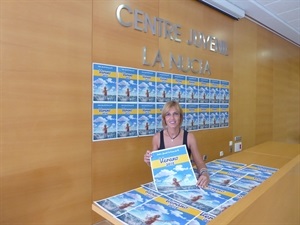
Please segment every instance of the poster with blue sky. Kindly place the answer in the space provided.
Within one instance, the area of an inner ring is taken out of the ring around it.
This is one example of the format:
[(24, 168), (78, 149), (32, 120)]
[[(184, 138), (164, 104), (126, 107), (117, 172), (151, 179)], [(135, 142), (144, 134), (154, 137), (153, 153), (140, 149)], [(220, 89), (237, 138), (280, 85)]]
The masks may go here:
[(220, 103), (227, 103), (228, 105), (230, 97), (229, 81), (227, 81), (221, 80), (220, 83)]
[(159, 102), (166, 102), (171, 100), (172, 96), (172, 89), (171, 91), (172, 85), (172, 75), (168, 73), (157, 72), (156, 79), (157, 82), (156, 87), (156, 101)]
[(137, 102), (137, 88), (138, 90), (137, 81), (137, 69), (124, 67), (118, 67), (118, 101), (121, 102)]
[(180, 146), (174, 147), (152, 152), (151, 155), (151, 167), (153, 180), (156, 188), (159, 192), (167, 192), (171, 190), (176, 190), (199, 189), (196, 185), (197, 180), (187, 152), (185, 144)]
[(220, 127), (228, 127), (229, 125), (229, 105), (227, 104), (220, 104), (220, 120), (219, 118), (220, 122)]
[(156, 100), (156, 74), (154, 71), (142, 70), (138, 70), (138, 98), (139, 102), (153, 102), (153, 104)]
[(210, 83), (210, 80), (207, 78), (201, 78), (200, 76), (199, 81), (199, 88), (198, 86), (199, 92), (199, 103), (209, 103), (210, 93), (209, 87)]
[(93, 141), (97, 140), (114, 139), (116, 138), (116, 103), (109, 103), (103, 102), (105, 103), (94, 103), (93, 106)]
[(208, 129), (209, 127), (210, 119), (209, 121), (210, 111), (210, 105), (208, 104), (199, 104), (199, 129)]
[(145, 103), (139, 103), (138, 106), (138, 135), (141, 136), (154, 135), (156, 131), (155, 129), (156, 123), (155, 117), (156, 115), (156, 111), (155, 104)]
[(156, 192), (150, 189), (147, 189), (142, 187), (138, 187), (138, 188), (127, 191), (107, 198), (96, 201), (94, 201), (96, 205), (113, 216), (116, 217), (123, 214), (132, 209), (156, 197), (161, 195), (161, 193)]
[(102, 64), (94, 63), (93, 66), (93, 101), (116, 101), (117, 91), (117, 67), (115, 66)]
[(181, 103), (185, 103), (186, 97), (186, 77), (182, 75), (174, 74), (173, 73), (172, 82), (172, 99)]
[(220, 117), (219, 108), (219, 104), (210, 104), (210, 108), (209, 112), (210, 111), (209, 115), (210, 121), (210, 128), (216, 128), (220, 127)]
[(132, 137), (136, 137), (137, 135), (137, 104), (135, 103), (118, 103), (117, 106), (118, 110), (117, 111), (117, 137), (121, 138)]
[(199, 128), (199, 105), (197, 104), (186, 104), (185, 123), (185, 129), (189, 131), (196, 130), (200, 129)]
[(220, 90), (219, 88), (220, 84), (220, 80), (210, 79), (210, 86), (209, 84), (210, 89), (209, 102), (212, 103), (219, 103), (220, 101)]
[(126, 224), (143, 225), (157, 224), (172, 225), (181, 225), (186, 224), (194, 219), (198, 215), (202, 212), (187, 205), (178, 201), (167, 196), (159, 196), (154, 198), (150, 201), (133, 209), (128, 212), (116, 218)]
[(186, 103), (198, 103), (199, 101), (199, 93), (198, 86), (199, 88), (198, 79), (197, 77), (187, 76), (186, 79)]
[(167, 195), (179, 201), (205, 212), (209, 212), (213, 210), (213, 209), (234, 197), (242, 191), (240, 191), (232, 188), (219, 186), (211, 184), (206, 188), (204, 189), (187, 190), (183, 190), (175, 191)]

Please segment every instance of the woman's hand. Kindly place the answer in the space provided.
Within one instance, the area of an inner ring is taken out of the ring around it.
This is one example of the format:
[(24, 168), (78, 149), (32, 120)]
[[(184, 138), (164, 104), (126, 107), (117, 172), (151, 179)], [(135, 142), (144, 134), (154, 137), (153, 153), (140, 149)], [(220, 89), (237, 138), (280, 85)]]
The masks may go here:
[(206, 173), (202, 173), (199, 177), (197, 181), (197, 186), (202, 188), (206, 188), (208, 186), (209, 180), (209, 175), (206, 171)]
[(148, 149), (144, 155), (144, 161), (149, 167), (150, 165), (151, 151), (149, 150)]

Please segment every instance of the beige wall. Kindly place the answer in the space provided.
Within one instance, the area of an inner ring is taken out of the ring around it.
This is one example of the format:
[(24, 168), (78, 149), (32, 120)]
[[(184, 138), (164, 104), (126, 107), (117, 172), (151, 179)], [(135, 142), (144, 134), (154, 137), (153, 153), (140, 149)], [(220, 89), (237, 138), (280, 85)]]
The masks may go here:
[[(50, 1), (1, 1), (1, 6), (1, 163), (1, 213), (0, 224), (7, 225), (18, 224), (78, 224), (87, 225), (102, 219), (91, 212), (91, 202), (135, 187), (152, 179), (149, 169), (142, 161), (144, 151), (151, 147), (151, 137), (145, 137), (108, 141), (92, 142), (91, 93), (91, 63), (95, 62), (192, 75), (179, 72), (174, 67), (172, 71), (156, 66), (152, 68), (142, 65), (141, 54), (143, 45), (148, 47), (150, 54), (159, 49), (163, 55), (172, 53), (209, 60), (213, 75), (200, 75), (206, 77), (231, 81), (230, 124), (228, 128), (193, 132), (197, 138), (201, 153), (208, 155), (208, 161), (217, 158), (220, 150), (225, 150), (225, 155), (229, 155), (228, 142), (238, 135), (243, 136), (243, 147), (247, 148), (269, 140), (300, 143), (299, 118), (300, 93), (299, 64), (299, 48), (247, 19), (236, 21), (210, 9), (193, 0), (179, 1), (125, 1), (95, 0), (54, 2)], [(133, 8), (142, 10), (152, 16), (164, 18), (183, 25), (183, 40), (187, 39), (188, 29), (193, 28), (228, 41), (229, 47), (229, 57), (154, 36), (150, 34), (123, 27), (117, 22), (114, 14), (117, 6), (123, 3), (129, 4)]]

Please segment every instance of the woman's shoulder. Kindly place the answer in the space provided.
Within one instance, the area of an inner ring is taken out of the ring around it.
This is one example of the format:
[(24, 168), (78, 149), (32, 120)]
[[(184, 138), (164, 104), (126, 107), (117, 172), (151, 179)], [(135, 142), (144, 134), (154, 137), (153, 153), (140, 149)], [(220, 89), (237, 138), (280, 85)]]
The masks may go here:
[(161, 132), (162, 132), (164, 131), (160, 131), (158, 132), (153, 135), (153, 139), (155, 140), (159, 140), (160, 138)]
[(186, 133), (188, 139), (195, 139), (195, 137), (193, 133), (191, 132), (189, 132), (186, 130), (183, 131)]

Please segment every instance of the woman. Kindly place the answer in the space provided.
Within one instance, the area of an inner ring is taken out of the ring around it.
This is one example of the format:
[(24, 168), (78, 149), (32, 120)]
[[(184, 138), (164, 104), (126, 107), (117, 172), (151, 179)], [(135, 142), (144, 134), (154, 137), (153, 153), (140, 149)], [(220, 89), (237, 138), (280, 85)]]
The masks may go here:
[[(197, 185), (202, 188), (207, 186), (209, 182), (209, 175), (205, 163), (202, 158), (198, 150), (196, 139), (192, 133), (189, 133), (185, 130), (181, 129), (183, 118), (183, 112), (178, 102), (174, 101), (167, 102), (162, 110), (162, 124), (164, 128), (161, 132), (156, 133), (153, 137), (152, 142), (152, 151), (154, 151), (177, 146), (185, 144), (187, 148), (189, 156), (193, 159), (193, 161), (197, 167), (199, 174)], [(146, 164), (150, 166), (151, 151), (147, 150), (144, 156), (144, 160)]]

